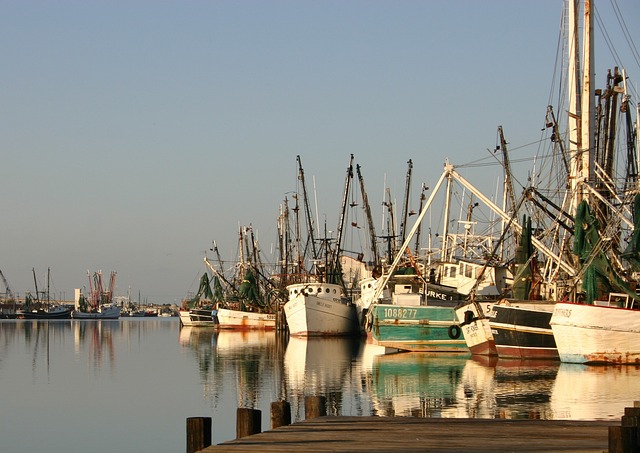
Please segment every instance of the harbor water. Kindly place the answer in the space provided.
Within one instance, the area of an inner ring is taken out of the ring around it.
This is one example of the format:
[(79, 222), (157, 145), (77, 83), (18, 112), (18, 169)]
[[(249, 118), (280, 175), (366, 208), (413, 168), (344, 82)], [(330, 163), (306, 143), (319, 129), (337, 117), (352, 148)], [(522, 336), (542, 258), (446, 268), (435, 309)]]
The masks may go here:
[(54, 321), (0, 320), (0, 450), (7, 453), (41, 451), (52, 453), (75, 451), (110, 452), (184, 452), (186, 443), (186, 417), (211, 416), (213, 444), (235, 438), (236, 408), (244, 407), (262, 410), (262, 430), (269, 430), (271, 402), (286, 399), (291, 404), (293, 422), (304, 419), (304, 396), (325, 395), (328, 415), (353, 415), (590, 420), (620, 420), (625, 407), (640, 399), (640, 367), (624, 366), (601, 367), (564, 364), (553, 361), (510, 361), (464, 356), (439, 357), (416, 353), (388, 353), (363, 339), (335, 338), (300, 339), (262, 332), (218, 332), (210, 328), (181, 328), (178, 318), (125, 318), (113, 321)]

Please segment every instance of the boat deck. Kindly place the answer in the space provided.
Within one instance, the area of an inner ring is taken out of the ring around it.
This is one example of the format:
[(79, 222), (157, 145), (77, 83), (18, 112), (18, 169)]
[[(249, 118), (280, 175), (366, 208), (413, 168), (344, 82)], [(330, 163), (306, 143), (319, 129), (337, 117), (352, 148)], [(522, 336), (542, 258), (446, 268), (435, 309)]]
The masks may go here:
[(307, 420), (205, 448), (202, 452), (210, 453), (219, 452), (291, 451), (380, 452), (456, 451), (491, 452), (511, 451), (524, 452), (593, 452), (601, 453), (609, 448), (609, 427), (621, 424), (611, 421), (514, 420), (502, 419), (472, 419), (354, 416), (326, 416)]

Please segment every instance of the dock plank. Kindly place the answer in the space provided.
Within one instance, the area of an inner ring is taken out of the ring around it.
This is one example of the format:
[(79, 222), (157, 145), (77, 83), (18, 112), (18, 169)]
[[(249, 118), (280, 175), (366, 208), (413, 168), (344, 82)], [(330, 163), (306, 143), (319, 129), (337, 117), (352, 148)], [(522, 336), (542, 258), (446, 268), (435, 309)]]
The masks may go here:
[(608, 450), (608, 427), (617, 424), (610, 421), (515, 420), (499, 419), (462, 419), (440, 418), (388, 417), (365, 416), (361, 417), (327, 416), (303, 421), (240, 439), (229, 441), (201, 450), (206, 453), (223, 452), (274, 451), (282, 452), (295, 451), (377, 452), (458, 451), (491, 452), (507, 451), (528, 452), (602, 452)]

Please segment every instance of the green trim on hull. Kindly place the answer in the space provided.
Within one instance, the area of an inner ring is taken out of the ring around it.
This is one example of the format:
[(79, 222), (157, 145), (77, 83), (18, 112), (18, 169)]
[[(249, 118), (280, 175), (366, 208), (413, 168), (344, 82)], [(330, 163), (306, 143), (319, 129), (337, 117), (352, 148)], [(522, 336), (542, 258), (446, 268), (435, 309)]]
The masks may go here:
[(402, 306), (383, 304), (371, 306), (372, 316), (371, 332), (374, 339), (381, 345), (407, 351), (470, 354), (470, 351), (464, 339), (460, 334), (460, 329), (453, 307), (423, 306)]

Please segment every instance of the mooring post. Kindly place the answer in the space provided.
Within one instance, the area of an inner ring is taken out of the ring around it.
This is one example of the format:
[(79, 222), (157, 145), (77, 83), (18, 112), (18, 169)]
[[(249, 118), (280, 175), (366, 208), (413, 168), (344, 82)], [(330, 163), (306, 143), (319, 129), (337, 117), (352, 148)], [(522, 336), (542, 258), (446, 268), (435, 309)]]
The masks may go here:
[(609, 427), (608, 439), (609, 447), (608, 449), (609, 453), (620, 453), (635, 452), (640, 449), (640, 404), (634, 401), (634, 407), (626, 407), (623, 415), (621, 419), (621, 426), (615, 426)]
[(186, 419), (186, 432), (187, 436), (186, 453), (194, 453), (203, 449), (211, 445), (212, 431), (212, 421), (211, 417), (190, 417)]
[(271, 429), (273, 429), (291, 424), (291, 409), (290, 404), (286, 401), (277, 401), (271, 403)]
[(261, 411), (256, 409), (242, 408), (238, 408), (237, 411), (236, 437), (237, 439), (259, 433), (261, 432)]
[(323, 416), (326, 416), (326, 397), (322, 396), (305, 396), (305, 419), (310, 419)]

